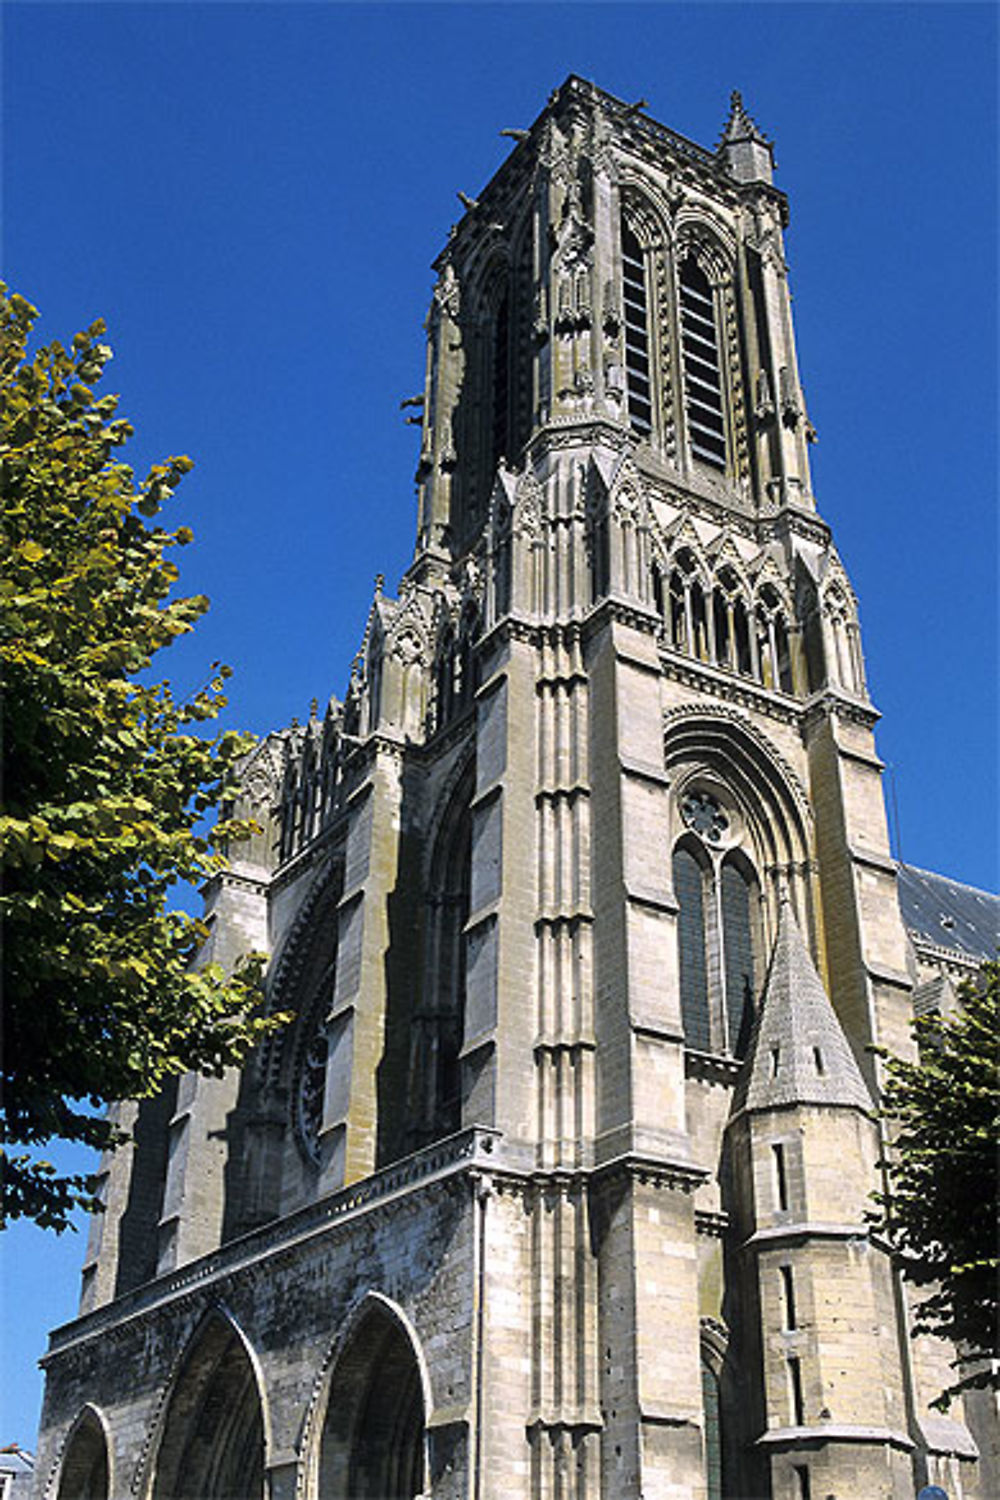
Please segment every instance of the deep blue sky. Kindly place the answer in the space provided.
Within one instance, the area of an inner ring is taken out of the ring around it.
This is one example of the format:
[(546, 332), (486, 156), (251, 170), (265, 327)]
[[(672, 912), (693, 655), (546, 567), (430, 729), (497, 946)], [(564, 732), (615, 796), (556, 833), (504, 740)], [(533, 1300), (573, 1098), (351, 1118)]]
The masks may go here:
[[(378, 571), (392, 589), (412, 552), (417, 429), (405, 426), (397, 403), (423, 386), (422, 325), (432, 281), (429, 265), (461, 211), (455, 190), (475, 194), (511, 148), (498, 130), (530, 124), (553, 87), (574, 71), (629, 99), (648, 98), (651, 115), (703, 144), (715, 145), (734, 86), (776, 144), (779, 183), (791, 196), (790, 260), (803, 382), (820, 441), (814, 451), (814, 487), (859, 595), (871, 691), (884, 716), (877, 742), (895, 773), (904, 858), (974, 884), (996, 886), (996, 13), (993, 5), (705, 4), (16, 4), (4, 8), (4, 278), (42, 309), (41, 336), (62, 338), (103, 315), (116, 356), (105, 381), (136, 426), (135, 466), (186, 451), (198, 464), (173, 503), (198, 540), (182, 557), (184, 589), (211, 595), (212, 613), (162, 667), (180, 691), (194, 687), (216, 657), (233, 665), (231, 722), (262, 732), (343, 691)], [(73, 1315), (83, 1236), (52, 1240), (20, 1228), (7, 1234), (1, 1442), (34, 1443), (39, 1389), (32, 1368), (48, 1325)]]

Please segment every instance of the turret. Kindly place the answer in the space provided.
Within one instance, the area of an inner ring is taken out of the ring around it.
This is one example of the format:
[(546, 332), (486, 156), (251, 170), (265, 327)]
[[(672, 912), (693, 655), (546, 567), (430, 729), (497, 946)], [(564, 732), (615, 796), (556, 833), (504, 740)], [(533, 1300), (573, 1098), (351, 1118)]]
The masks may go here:
[(759, 1404), (742, 1437), (756, 1459), (754, 1493), (770, 1493), (777, 1500), (809, 1500), (809, 1496), (880, 1496), (903, 1500), (913, 1494), (912, 1443), (895, 1320), (895, 1287), (889, 1256), (869, 1236), (865, 1219), (880, 1149), (870, 1094), (804, 942), (789, 901), (784, 901), (754, 1037), (736, 1093), (728, 1131), (738, 1266), (731, 1297), (741, 1303), (743, 1356), (756, 1375)]

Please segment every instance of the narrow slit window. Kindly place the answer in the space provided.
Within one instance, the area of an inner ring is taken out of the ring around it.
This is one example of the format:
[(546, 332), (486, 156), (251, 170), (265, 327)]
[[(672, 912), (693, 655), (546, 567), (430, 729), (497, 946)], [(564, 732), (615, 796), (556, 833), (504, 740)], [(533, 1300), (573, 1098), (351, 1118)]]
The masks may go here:
[(621, 226), (622, 267), (625, 345), (625, 367), (629, 425), (640, 436), (648, 436), (652, 429), (652, 394), (649, 350), (648, 301), (644, 252), (633, 231), (623, 218)]
[(797, 1484), (797, 1500), (811, 1500), (811, 1485), (809, 1468), (805, 1465), (794, 1465)]
[(821, 1048), (815, 1045), (812, 1050), (817, 1074), (824, 1077), (825, 1071), (825, 1066)]
[(798, 1356), (790, 1356), (788, 1360), (788, 1367), (793, 1425), (799, 1427), (804, 1425), (804, 1410), (801, 1365)]
[(794, 1274), (791, 1266), (785, 1265), (780, 1267), (784, 1329), (793, 1331), (797, 1326), (794, 1280)]
[(687, 256), (680, 269), (680, 314), (685, 403), (690, 448), (694, 457), (717, 468), (724, 469), (726, 461), (726, 443), (721, 364), (712, 287), (694, 256)]
[(777, 1205), (780, 1210), (788, 1210), (788, 1200), (787, 1179), (784, 1146), (779, 1143), (772, 1146)]

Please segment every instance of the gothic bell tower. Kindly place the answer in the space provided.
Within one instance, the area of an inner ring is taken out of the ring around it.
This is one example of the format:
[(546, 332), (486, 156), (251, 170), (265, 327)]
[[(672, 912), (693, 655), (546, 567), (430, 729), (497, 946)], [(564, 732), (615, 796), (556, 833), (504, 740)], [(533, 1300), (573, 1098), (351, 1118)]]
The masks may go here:
[[(246, 809), (265, 830), (209, 893), (217, 954), (267, 931), (271, 1004), (296, 1016), (240, 1076), (183, 1081), (173, 1102), (141, 1105), (134, 1154), (117, 1158), (89, 1263), (84, 1318), (56, 1334), (49, 1358), (51, 1453), (69, 1443), (85, 1395), (112, 1434), (113, 1468), (138, 1495), (173, 1500), (187, 1422), (231, 1494), (453, 1500), (822, 1500), (903, 1500), (950, 1462), (968, 1500), (978, 1497), (974, 1446), (961, 1420), (928, 1416), (938, 1374), (907, 1338), (905, 1298), (863, 1217), (880, 1144), (870, 1110), (879, 1082), (872, 1044), (907, 1051), (910, 986), (853, 590), (813, 498), (807, 453), (814, 435), (800, 385), (783, 242), (788, 202), (772, 180), (772, 149), (735, 94), (719, 146), (706, 150), (582, 79), (570, 76), (463, 214), (436, 263), (420, 415), (416, 552), (394, 598), (379, 583), (344, 699), (262, 742), (246, 768)], [(116, 1328), (115, 1358), (85, 1392), (76, 1351)], [(200, 1404), (210, 1398), (242, 1414), (222, 1463)], [(119, 1387), (137, 1339), (142, 1375)]]

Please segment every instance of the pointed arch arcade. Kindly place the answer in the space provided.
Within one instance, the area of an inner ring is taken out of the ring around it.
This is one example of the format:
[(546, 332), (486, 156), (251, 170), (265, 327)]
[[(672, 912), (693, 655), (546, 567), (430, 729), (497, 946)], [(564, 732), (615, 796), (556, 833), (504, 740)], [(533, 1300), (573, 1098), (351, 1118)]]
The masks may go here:
[(265, 1411), (259, 1374), (249, 1346), (232, 1318), (219, 1307), (210, 1311), (192, 1337), (172, 1383), (160, 1429), (147, 1496), (149, 1500), (263, 1500), (265, 1464)]
[(110, 1448), (104, 1420), (96, 1408), (89, 1404), (80, 1412), (70, 1431), (60, 1464), (55, 1500), (109, 1500), (111, 1493), (110, 1466)]
[(316, 1459), (317, 1500), (414, 1500), (423, 1493), (426, 1479), (426, 1423), (429, 1403), (427, 1381), (414, 1331), (402, 1311), (382, 1295), (370, 1292), (356, 1309), (340, 1339), (330, 1373)]

